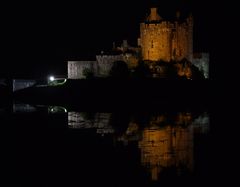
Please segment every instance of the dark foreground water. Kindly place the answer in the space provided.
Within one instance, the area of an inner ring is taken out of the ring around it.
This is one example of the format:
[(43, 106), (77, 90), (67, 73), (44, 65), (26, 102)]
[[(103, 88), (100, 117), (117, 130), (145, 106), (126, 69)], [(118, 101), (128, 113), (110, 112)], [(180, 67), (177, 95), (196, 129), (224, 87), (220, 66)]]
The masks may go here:
[(210, 156), (212, 147), (211, 140), (211, 129), (209, 113), (205, 111), (198, 112), (194, 111), (166, 111), (162, 109), (158, 111), (128, 112), (121, 111), (113, 112), (98, 112), (68, 111), (63, 107), (45, 106), (34, 107), (27, 105), (13, 105), (13, 111), (0, 110), (1, 128), (1, 170), (1, 184), (23, 186), (117, 186), (206, 186), (211, 178), (211, 163)]

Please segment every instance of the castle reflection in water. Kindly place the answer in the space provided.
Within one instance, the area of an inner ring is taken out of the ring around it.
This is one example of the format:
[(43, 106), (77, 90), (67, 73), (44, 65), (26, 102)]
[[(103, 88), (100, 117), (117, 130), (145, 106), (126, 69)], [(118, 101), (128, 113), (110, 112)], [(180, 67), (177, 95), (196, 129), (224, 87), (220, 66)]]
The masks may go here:
[[(179, 175), (187, 172), (191, 173), (194, 168), (194, 137), (198, 134), (203, 135), (209, 133), (209, 116), (206, 112), (198, 114), (187, 112), (180, 112), (172, 114), (166, 113), (158, 113), (142, 116), (140, 118), (133, 115), (125, 116), (127, 120), (122, 120), (118, 118), (112, 113), (94, 113), (72, 112), (68, 112), (68, 127), (71, 129), (96, 129), (96, 133), (102, 135), (111, 134), (117, 142), (122, 143), (126, 146), (131, 143), (137, 142), (138, 147), (141, 153), (141, 164), (148, 172), (150, 174), (153, 181), (158, 180), (162, 172), (171, 169), (175, 171)], [(116, 123), (123, 126), (121, 132), (117, 132)]]

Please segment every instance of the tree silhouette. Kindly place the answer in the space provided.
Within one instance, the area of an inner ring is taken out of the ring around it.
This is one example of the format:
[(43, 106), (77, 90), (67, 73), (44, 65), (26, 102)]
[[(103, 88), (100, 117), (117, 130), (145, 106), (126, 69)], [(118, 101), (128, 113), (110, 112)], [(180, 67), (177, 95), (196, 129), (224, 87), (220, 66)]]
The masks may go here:
[(85, 79), (91, 79), (95, 76), (94, 75), (93, 71), (89, 68), (85, 68), (83, 71), (83, 75), (87, 78)]
[(140, 78), (144, 78), (151, 77), (151, 73), (150, 69), (148, 65), (143, 62), (145, 61), (139, 61), (138, 65), (135, 69), (134, 74), (133, 72), (133, 77)]
[(192, 79), (196, 79), (194, 80), (199, 79), (205, 79), (204, 74), (194, 65), (191, 66), (192, 74)]
[(115, 61), (110, 71), (110, 77), (113, 78), (128, 78), (129, 76), (129, 70), (127, 64), (123, 61)]

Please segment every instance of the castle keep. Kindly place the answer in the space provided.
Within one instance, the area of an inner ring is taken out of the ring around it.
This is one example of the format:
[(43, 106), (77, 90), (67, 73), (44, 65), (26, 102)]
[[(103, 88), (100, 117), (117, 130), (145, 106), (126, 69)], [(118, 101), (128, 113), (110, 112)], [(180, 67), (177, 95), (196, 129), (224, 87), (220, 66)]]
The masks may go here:
[(186, 57), (190, 61), (192, 61), (193, 47), (193, 19), (191, 15), (183, 22), (179, 20), (180, 14), (177, 15), (176, 21), (171, 22), (165, 20), (159, 16), (157, 12), (157, 8), (151, 8), (151, 12), (144, 22), (140, 24), (140, 45), (142, 49), (142, 54), (143, 60), (157, 61), (161, 60), (169, 62), (170, 60), (174, 60), (179, 61)]

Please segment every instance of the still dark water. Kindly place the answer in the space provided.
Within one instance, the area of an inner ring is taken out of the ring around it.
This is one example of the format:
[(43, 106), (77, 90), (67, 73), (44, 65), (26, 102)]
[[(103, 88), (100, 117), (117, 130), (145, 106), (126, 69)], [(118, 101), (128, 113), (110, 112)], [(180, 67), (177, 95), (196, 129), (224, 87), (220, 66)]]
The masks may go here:
[(210, 177), (211, 129), (209, 116), (208, 112), (179, 111), (175, 112), (162, 112), (165, 110), (148, 112), (98, 112), (68, 111), (63, 107), (46, 107), (42, 106), (38, 107), (33, 107), (29, 105), (14, 105), (11, 112), (0, 109), (1, 128), (2, 160), (1, 164), (2, 176), (1, 184), (6, 184), (20, 186), (101, 186), (177, 186), (201, 186), (206, 185)]

